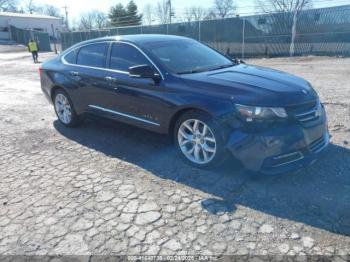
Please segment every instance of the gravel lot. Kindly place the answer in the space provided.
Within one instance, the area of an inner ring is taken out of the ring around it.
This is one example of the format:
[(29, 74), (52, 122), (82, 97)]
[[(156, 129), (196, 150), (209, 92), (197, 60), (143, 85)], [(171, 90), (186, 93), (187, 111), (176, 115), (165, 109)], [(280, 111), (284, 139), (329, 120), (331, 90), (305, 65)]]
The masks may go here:
[[(250, 255), (267, 254), (313, 254), (338, 255), (339, 261), (349, 259), (350, 249), (350, 59), (332, 58), (261, 59), (248, 61), (254, 64), (265, 65), (299, 75), (313, 83), (327, 109), (332, 140), (329, 149), (316, 164), (297, 174), (289, 174), (276, 177), (250, 177), (240, 168), (229, 164), (216, 171), (202, 171), (189, 167), (177, 159), (167, 138), (120, 124), (103, 121), (90, 121), (76, 129), (68, 129), (61, 126), (56, 120), (53, 109), (42, 95), (39, 84), (38, 65), (34, 65), (28, 53), (7, 53), (0, 56), (0, 254), (150, 254), (205, 254), (209, 255), (234, 254)], [(40, 60), (48, 59), (53, 54), (41, 54)]]

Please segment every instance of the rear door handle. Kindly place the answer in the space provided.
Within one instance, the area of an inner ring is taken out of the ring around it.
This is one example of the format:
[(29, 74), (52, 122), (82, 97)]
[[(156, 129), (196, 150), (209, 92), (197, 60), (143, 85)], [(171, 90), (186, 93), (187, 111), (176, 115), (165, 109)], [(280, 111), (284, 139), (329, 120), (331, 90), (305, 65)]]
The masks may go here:
[(71, 75), (77, 77), (75, 76), (79, 76), (79, 72), (74, 71), (70, 71), (70, 73)]

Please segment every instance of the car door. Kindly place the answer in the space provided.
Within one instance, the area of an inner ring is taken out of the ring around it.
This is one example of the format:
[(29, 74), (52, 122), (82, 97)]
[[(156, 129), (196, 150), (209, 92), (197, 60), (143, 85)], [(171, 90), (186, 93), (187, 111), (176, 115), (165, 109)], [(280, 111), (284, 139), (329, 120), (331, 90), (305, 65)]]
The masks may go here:
[(130, 78), (128, 71), (129, 67), (139, 65), (144, 65), (146, 64), (152, 67), (156, 73), (160, 73), (157, 70), (147, 57), (137, 48), (132, 44), (120, 42), (114, 42), (111, 47), (109, 61), (108, 63), (110, 71), (109, 77), (111, 86), (110, 91), (111, 104), (108, 106), (108, 110), (112, 110), (117, 119), (134, 125), (149, 129), (156, 130), (160, 127), (163, 121), (162, 114), (164, 107), (166, 107), (166, 103), (161, 99), (163, 91), (162, 86), (162, 82), (151, 79)]
[[(106, 89), (110, 88), (109, 83), (106, 79), (107, 74), (106, 69), (106, 62), (110, 42), (100, 42), (98, 43), (92, 43), (81, 47), (77, 50), (76, 67), (71, 68), (70, 75), (71, 79), (77, 83), (78, 87), (76, 94), (78, 103), (81, 107), (85, 108), (87, 111), (91, 111), (91, 105), (97, 104), (108, 99), (108, 93)], [(99, 110), (95, 113), (101, 113)]]

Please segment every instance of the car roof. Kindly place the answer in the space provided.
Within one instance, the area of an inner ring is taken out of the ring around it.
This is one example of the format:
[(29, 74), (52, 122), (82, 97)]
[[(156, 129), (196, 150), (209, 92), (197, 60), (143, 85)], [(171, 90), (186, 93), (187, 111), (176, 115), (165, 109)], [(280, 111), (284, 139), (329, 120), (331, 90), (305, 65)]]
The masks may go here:
[(173, 35), (157, 34), (131, 34), (129, 35), (121, 35), (109, 36), (98, 38), (96, 38), (80, 42), (64, 50), (60, 55), (60, 57), (64, 56), (65, 55), (73, 50), (85, 45), (99, 42), (104, 41), (122, 41), (131, 43), (140, 46), (147, 43), (166, 41), (183, 40), (192, 40), (193, 42), (193, 39), (186, 37)]
[(151, 42), (165, 41), (178, 40), (183, 40), (187, 39), (188, 40), (190, 38), (179, 36), (174, 35), (154, 34), (133, 34), (131, 35), (123, 35), (109, 36), (90, 40), (83, 42), (85, 43), (90, 42), (88, 43), (103, 41), (111, 41), (116, 40), (121, 41), (125, 41), (137, 44), (141, 44)]

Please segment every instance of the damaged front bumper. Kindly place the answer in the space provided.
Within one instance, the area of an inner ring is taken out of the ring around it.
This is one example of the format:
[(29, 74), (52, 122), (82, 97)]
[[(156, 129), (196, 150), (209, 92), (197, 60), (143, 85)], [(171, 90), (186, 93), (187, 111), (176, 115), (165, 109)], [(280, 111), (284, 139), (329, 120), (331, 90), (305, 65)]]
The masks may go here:
[(238, 130), (234, 131), (229, 137), (227, 148), (247, 169), (267, 174), (278, 174), (296, 171), (302, 168), (312, 164), (316, 161), (320, 153), (328, 146), (330, 138), (328, 130), (327, 119), (324, 111), (318, 120), (306, 126), (297, 122), (282, 126), (276, 127), (270, 130), (255, 133)]

